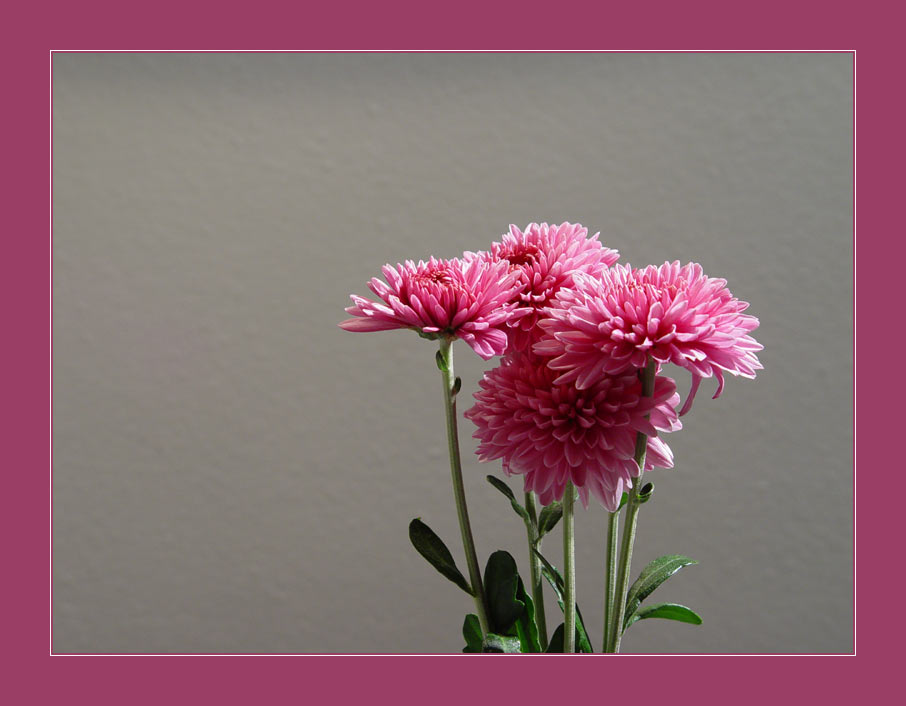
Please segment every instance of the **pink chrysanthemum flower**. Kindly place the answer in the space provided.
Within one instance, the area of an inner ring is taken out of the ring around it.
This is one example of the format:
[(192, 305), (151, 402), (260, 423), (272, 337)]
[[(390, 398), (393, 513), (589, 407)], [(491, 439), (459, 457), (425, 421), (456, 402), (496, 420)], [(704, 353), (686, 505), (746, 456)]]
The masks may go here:
[(508, 339), (501, 327), (517, 313), (512, 299), (517, 283), (515, 274), (509, 272), (505, 263), (491, 263), (482, 261), (438, 260), (432, 257), (428, 262), (398, 264), (395, 268), (388, 264), (381, 269), (388, 283), (373, 277), (367, 286), (384, 302), (377, 302), (351, 294), (354, 305), (345, 309), (355, 317), (338, 324), (346, 330), (359, 332), (409, 328), (428, 338), (450, 337), (463, 339), (481, 358), (488, 359), (505, 351)]
[(610, 511), (616, 511), (622, 494), (640, 474), (634, 456), (637, 431), (649, 435), (645, 469), (673, 467), (672, 451), (657, 435), (658, 431), (672, 431), (682, 428), (674, 409), (679, 400), (674, 381), (664, 376), (656, 376), (653, 397), (642, 397), (641, 381), (635, 371), (621, 375), (601, 375), (583, 391), (571, 383), (560, 385), (555, 383), (556, 373), (544, 364), (543, 359), (528, 354), (505, 357), (500, 365), (485, 374), (475, 395), (476, 404), (464, 414), (478, 427), (473, 436), (481, 441), (477, 450), (481, 462), (502, 459), (505, 473), (525, 475), (525, 490), (537, 493), (543, 505), (561, 499), (568, 479), (572, 481), (587, 506), (589, 491)]
[(616, 374), (643, 368), (649, 355), (660, 363), (673, 363), (693, 372), (693, 388), (680, 414), (687, 412), (701, 379), (714, 375), (718, 381), (717, 398), (723, 389), (723, 371), (750, 378), (762, 367), (755, 353), (764, 347), (748, 334), (760, 325), (757, 318), (743, 313), (749, 304), (732, 297), (724, 280), (705, 276), (700, 265), (675, 262), (638, 269), (620, 265), (606, 270), (597, 278), (577, 276), (572, 288), (560, 291), (540, 324), (547, 335), (532, 348), (536, 354), (552, 358), (547, 365), (560, 373), (557, 383), (574, 382), (579, 389), (588, 388), (603, 374)]
[(598, 233), (588, 238), (588, 230), (580, 224), (563, 223), (558, 225), (530, 223), (524, 231), (511, 224), (509, 232), (502, 235), (501, 241), (492, 244), (490, 252), (464, 253), (467, 259), (479, 258), (493, 262), (506, 261), (512, 271), (517, 273), (521, 287), (516, 300), (520, 310), (526, 314), (508, 321), (507, 330), (510, 340), (508, 348), (510, 352), (527, 350), (540, 334), (536, 326), (540, 310), (548, 304), (561, 287), (571, 286), (574, 273), (596, 275), (619, 258), (618, 252), (602, 246), (598, 239)]

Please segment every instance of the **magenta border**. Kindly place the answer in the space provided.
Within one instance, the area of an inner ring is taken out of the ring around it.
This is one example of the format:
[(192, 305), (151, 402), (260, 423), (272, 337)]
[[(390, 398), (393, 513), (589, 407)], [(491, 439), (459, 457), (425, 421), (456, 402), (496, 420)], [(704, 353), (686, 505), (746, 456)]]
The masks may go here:
[[(262, 11), (251, 21), (242, 13), (167, 8), (164, 2), (133, 22), (118, 3), (91, 14), (81, 2), (52, 7), (15, 8), (8, 16), (11, 37), (4, 66), (7, 106), (3, 119), (8, 139), (6, 249), (4, 285), (8, 334), (3, 352), (6, 386), (3, 463), (8, 481), (3, 526), (8, 560), (3, 591), (8, 639), (4, 640), (6, 689), (16, 703), (45, 703), (89, 696), (92, 703), (266, 702), (280, 698), (331, 697), (330, 704), (394, 693), (396, 699), (454, 703), (499, 691), (530, 694), (533, 700), (559, 699), (566, 689), (580, 690), (576, 698), (612, 698), (634, 694), (645, 702), (653, 696), (730, 697), (732, 701), (795, 696), (790, 684), (810, 700), (866, 696), (882, 684), (886, 661), (899, 653), (885, 608), (897, 600), (882, 589), (897, 586), (897, 577), (886, 573), (898, 552), (897, 534), (881, 536), (901, 474), (875, 482), (875, 491), (853, 502), (859, 513), (857, 547), (865, 589), (856, 604), (859, 620), (853, 661), (827, 663), (819, 656), (617, 656), (619, 667), (592, 661), (600, 656), (557, 662), (556, 669), (540, 672), (523, 658), (495, 660), (480, 656), (232, 656), (228, 663), (223, 656), (53, 656), (49, 650), (50, 526), (48, 508), (50, 477), (51, 329), (49, 203), (50, 51), (82, 48), (162, 47), (171, 50), (357, 49), (394, 50), (566, 50), (675, 51), (698, 50), (840, 51), (858, 54), (858, 122), (855, 133), (860, 207), (853, 217), (857, 331), (877, 332), (862, 344), (893, 340), (882, 349), (897, 349), (900, 310), (885, 311), (884, 303), (900, 301), (886, 288), (904, 247), (897, 221), (885, 213), (900, 197), (902, 178), (890, 152), (902, 143), (903, 101), (897, 58), (896, 18), (845, 12), (826, 2), (807, 12), (786, 5), (774, 16), (766, 5), (736, 19), (726, 3), (712, 3), (706, 22), (690, 13), (686, 4), (673, 4), (660, 13), (648, 3), (636, 12), (602, 5), (578, 21), (568, 5), (547, 6), (540, 17), (521, 4), (518, 10), (482, 7), (480, 23), (465, 5), (435, 20), (425, 4), (412, 3), (401, 21), (378, 2), (351, 14), (350, 7), (303, 7), (269, 16)], [(879, 417), (891, 406), (884, 382), (852, 389), (862, 422)], [(854, 456), (862, 469), (900, 470), (881, 443), (857, 445)], [(878, 678), (858, 679), (862, 670), (877, 673)]]

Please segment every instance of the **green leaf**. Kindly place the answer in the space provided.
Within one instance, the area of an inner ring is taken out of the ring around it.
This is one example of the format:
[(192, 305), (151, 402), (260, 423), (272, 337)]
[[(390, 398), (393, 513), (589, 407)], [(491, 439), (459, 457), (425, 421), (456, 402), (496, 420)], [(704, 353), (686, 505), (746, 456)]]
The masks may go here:
[[(565, 606), (563, 597), (565, 582), (559, 571), (541, 554), (537, 550), (533, 550), (542, 562), (543, 566), (542, 570), (542, 574), (554, 590), (558, 600), (561, 611), (565, 611)], [(576, 644), (579, 652), (593, 653), (593, 649), (587, 634), (581, 612), (577, 603), (576, 610), (576, 627), (577, 635)]]
[(448, 368), (447, 363), (442, 353), (438, 350), (436, 353), (436, 362), (438, 369), (442, 372), (447, 372)]
[(564, 637), (565, 627), (563, 622), (556, 629), (550, 638), (546, 653), (563, 653), (564, 647)]
[(489, 557), (484, 574), (485, 589), (488, 605), (488, 617), (491, 631), (497, 635), (519, 638), (521, 653), (541, 652), (537, 626), (535, 622), (534, 604), (525, 589), (524, 584), (520, 577), (513, 557), (505, 551), (496, 551)]
[(697, 625), (703, 624), (702, 618), (696, 613), (687, 607), (679, 604), (667, 603), (662, 603), (643, 608), (635, 613), (627, 622), (624, 631), (630, 626), (639, 620), (651, 618), (658, 618), (672, 620)]
[(486, 480), (494, 487), (511, 501), (515, 501), (515, 495), (509, 486), (504, 482), (492, 475), (487, 475)]
[(462, 386), (462, 380), (458, 375), (455, 379), (451, 392), (452, 396), (456, 396), (460, 391)]
[(562, 506), (560, 502), (555, 501), (543, 508), (540, 514), (538, 524), (538, 535), (539, 539), (554, 528), (561, 518), (563, 513)]
[(517, 598), (519, 579), (516, 564), (512, 556), (506, 551), (498, 550), (490, 556), (486, 565), (484, 576), (484, 584), (488, 605), (490, 630), (498, 634), (505, 635), (509, 633), (516, 622), (525, 610), (525, 603)]
[(525, 590), (524, 584), (520, 577), (518, 582), (516, 598), (525, 604), (525, 609), (522, 615), (516, 622), (514, 626), (521, 643), (521, 651), (524, 653), (538, 653), (542, 651), (535, 616), (535, 612), (533, 600)]
[(627, 492), (624, 492), (621, 497), (621, 500), (618, 506), (617, 512), (619, 512), (622, 508), (627, 502), (629, 496)]
[(473, 614), (468, 614), (465, 618), (463, 625), (462, 632), (466, 645), (462, 651), (468, 653), (481, 653), (483, 644), (482, 633), (479, 620), (477, 616)]
[(562, 597), (562, 595), (564, 584), (564, 580), (562, 576), (559, 572), (537, 549), (533, 549), (534, 554), (541, 560), (544, 568), (543, 573), (547, 572), (546, 577), (558, 596)]
[(517, 502), (514, 493), (506, 483), (492, 475), (487, 475), (486, 478), (489, 483), (500, 492), (508, 498), (515, 512), (526, 521), (530, 521), (529, 516), (525, 508)]
[[(563, 653), (564, 649), (565, 624), (561, 623), (554, 632), (549, 642), (548, 647), (545, 651), (547, 653)], [(576, 645), (579, 652), (592, 652), (592, 649), (583, 649), (580, 645), (580, 637), (579, 626), (577, 622), (576, 631)]]
[(482, 652), (489, 653), (520, 653), (520, 643), (517, 637), (501, 635), (493, 633), (489, 633), (485, 639), (483, 645)]
[(410, 540), (415, 548), (434, 568), (469, 594), (474, 595), (468, 582), (458, 569), (450, 552), (440, 538), (424, 523), (416, 517), (409, 525), (409, 534)]
[(682, 555), (665, 555), (654, 560), (645, 567), (630, 588), (627, 595), (626, 610), (626, 618), (624, 622), (624, 630), (629, 619), (634, 615), (642, 601), (646, 598), (661, 584), (678, 571), (685, 566), (696, 564), (697, 561)]

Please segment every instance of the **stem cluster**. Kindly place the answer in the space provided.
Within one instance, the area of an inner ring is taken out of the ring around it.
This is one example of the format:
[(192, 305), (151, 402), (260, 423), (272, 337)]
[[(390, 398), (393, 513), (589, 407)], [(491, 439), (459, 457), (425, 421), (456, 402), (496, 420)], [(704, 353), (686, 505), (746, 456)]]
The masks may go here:
[(544, 603), (541, 561), (537, 554), (541, 548), (541, 538), (538, 532), (538, 517), (535, 499), (533, 492), (526, 492), (524, 497), (526, 510), (529, 517), (525, 523), (529, 550), (529, 561), (531, 589), (539, 638), (542, 649), (546, 649), (548, 645), (548, 639)]
[[(629, 585), (630, 568), (640, 506), (639, 495), (642, 484), (647, 447), (647, 435), (641, 432), (637, 434), (634, 459), (639, 469), (639, 474), (629, 491), (617, 572), (615, 582), (615, 590), (610, 589), (614, 584), (614, 554), (617, 542), (616, 532), (619, 509), (610, 516), (607, 547), (607, 587), (605, 602), (604, 652), (615, 653), (619, 651), (625, 617), (626, 601)], [(656, 368), (656, 361), (649, 359), (648, 365), (640, 374), (642, 385), (642, 397), (653, 397)]]
[[(638, 432), (634, 457), (640, 473), (629, 490), (621, 543), (619, 539), (619, 508), (609, 515), (606, 551), (606, 586), (605, 590), (603, 652), (619, 653), (626, 612), (626, 601), (629, 585), (630, 568), (640, 505), (640, 493), (647, 449), (647, 434)], [(456, 402), (459, 384), (454, 371), (451, 339), (441, 338), (438, 361), (442, 374), (447, 436), (453, 490), (472, 592), (483, 637), (489, 633), (488, 608), (466, 504), (458, 437)], [(563, 495), (563, 549), (564, 565), (563, 588), (564, 631), (563, 653), (576, 652), (576, 584), (574, 504), (576, 491), (572, 483), (568, 481)], [(540, 641), (543, 650), (548, 642), (543, 598), (541, 562), (537, 553), (540, 548), (537, 509), (533, 493), (525, 493), (526, 525), (529, 548), (531, 589)], [(652, 397), (657, 363), (652, 359), (640, 374), (643, 397)]]

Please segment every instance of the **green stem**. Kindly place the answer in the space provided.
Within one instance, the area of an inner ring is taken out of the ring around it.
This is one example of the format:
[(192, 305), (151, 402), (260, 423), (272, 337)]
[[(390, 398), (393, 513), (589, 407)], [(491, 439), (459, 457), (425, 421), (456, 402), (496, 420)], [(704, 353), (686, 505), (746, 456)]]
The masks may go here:
[(538, 523), (536, 505), (533, 491), (524, 493), (525, 506), (530, 518), (525, 522), (529, 548), (529, 560), (532, 597), (535, 610), (535, 619), (542, 651), (547, 649), (548, 643), (541, 568), (541, 562), (534, 550), (540, 551), (541, 543), (537, 530)]
[(604, 634), (602, 651), (607, 653), (611, 638), (611, 626), (613, 619), (615, 590), (616, 586), (616, 566), (618, 539), (619, 510), (609, 514), (606, 554), (606, 587), (604, 607)]
[(484, 590), (467, 509), (462, 473), (458, 436), (455, 393), (454, 389), (455, 377), (452, 350), (452, 340), (440, 338), (440, 351), (444, 364), (442, 371), (448, 446), (453, 487), (462, 539), (472, 588), (479, 620), (483, 635), (487, 635), (489, 628)]
[(564, 653), (575, 653), (576, 617), (575, 557), (574, 516), (574, 487), (571, 481), (567, 481), (562, 503), (563, 507), (563, 537), (564, 571)]
[[(642, 481), (647, 448), (647, 435), (639, 432), (636, 437), (635, 460), (640, 469), (639, 476), (634, 481), (628, 497), (626, 518), (624, 524), (615, 599), (615, 608), (611, 625), (610, 646), (609, 652), (618, 653), (622, 636), (628, 589), (630, 567), (640, 505), (638, 499)], [(656, 361), (649, 358), (648, 365), (640, 374), (642, 385), (642, 397), (653, 397), (656, 366)]]

